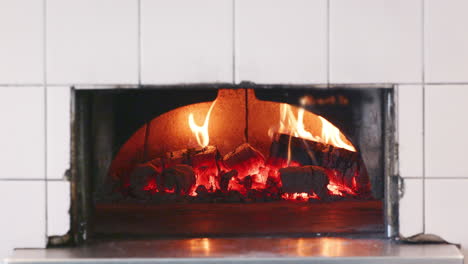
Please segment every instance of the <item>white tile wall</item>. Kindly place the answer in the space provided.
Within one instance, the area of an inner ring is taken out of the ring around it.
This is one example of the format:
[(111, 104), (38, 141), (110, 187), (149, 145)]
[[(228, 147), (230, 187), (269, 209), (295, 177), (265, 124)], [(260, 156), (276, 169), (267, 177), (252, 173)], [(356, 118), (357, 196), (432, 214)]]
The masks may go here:
[(0, 160), (1, 168), (0, 179), (44, 179), (45, 163), (44, 155), (45, 151), (45, 133), (44, 87), (0, 87), (0, 118), (2, 126), (0, 130)]
[(0, 84), (42, 84), (43, 80), (43, 1), (37, 0), (2, 0), (0, 3), (0, 34), (1, 38), (0, 45)]
[[(259, 83), (325, 83), (328, 79), (333, 83), (380, 83), (413, 84), (398, 86), (398, 121), (400, 174), (406, 178), (406, 193), (400, 204), (400, 228), (403, 235), (411, 235), (423, 230), (421, 219), (425, 219), (425, 231), (438, 234), (449, 240), (468, 246), (466, 198), (464, 191), (468, 186), (468, 172), (464, 151), (468, 146), (463, 138), (468, 132), (466, 121), (468, 90), (468, 36), (465, 32), (468, 20), (465, 14), (468, 4), (467, 0), (314, 0), (202, 0), (198, 1), (182, 0), (1, 0), (0, 8), (0, 84), (9, 84), (0, 87), (0, 140), (2, 173), (0, 177), (0, 208), (5, 208), (12, 217), (0, 218), (0, 260), (13, 247), (44, 247), (46, 225), (50, 235), (63, 234), (68, 230), (69, 183), (60, 181), (69, 165), (69, 84), (139, 84), (139, 76), (144, 84), (214, 82), (253, 81)], [(46, 223), (44, 157), (47, 150), (48, 204), (48, 223)], [(44, 72), (49, 84), (46, 99), (42, 86)], [(426, 85), (423, 93), (423, 81), (446, 85)], [(47, 123), (44, 117), (47, 98)], [(48, 133), (45, 147), (45, 125)], [(421, 137), (422, 129), (425, 133), (424, 143)]]
[(400, 201), (399, 206), (399, 220), (400, 234), (406, 237), (414, 235), (423, 232), (423, 179), (421, 178), (419, 179), (404, 179), (404, 195)]
[(466, 223), (468, 223), (468, 216), (466, 192), (468, 185), (468, 179), (447, 180), (443, 179), (430, 179), (426, 181), (426, 195), (425, 199), (426, 209), (426, 229), (427, 233), (433, 233), (441, 236), (449, 242), (462, 243), (464, 248), (468, 247), (468, 228), (466, 228)]
[(71, 111), (70, 107), (71, 93), (71, 89), (68, 87), (47, 87), (47, 179), (59, 179), (64, 177), (66, 170), (70, 168), (70, 157), (71, 145), (70, 133), (71, 125), (70, 121)]
[(436, 0), (425, 0), (425, 26), (426, 30), (425, 37), (425, 58), (426, 80), (430, 82), (468, 82), (468, 69), (467, 65), (468, 57), (468, 34), (465, 33), (468, 26), (468, 17), (466, 13), (468, 9), (468, 1), (464, 0), (448, 0), (444, 1)]
[(466, 149), (468, 149), (468, 141), (464, 139), (468, 133), (467, 112), (468, 114), (468, 85), (432, 85), (426, 86), (425, 99), (426, 104), (425, 109), (425, 118), (426, 116), (425, 128), (426, 175), (429, 177), (468, 177), (468, 168), (466, 158)]
[(134, 84), (138, 82), (138, 0), (47, 0), (47, 80), (49, 84)]
[(422, 36), (421, 27), (421, 0), (330, 0), (330, 74), (331, 82), (342, 83), (420, 82), (422, 66), (421, 55)]
[(400, 85), (397, 92), (398, 122), (399, 164), (400, 176), (405, 177), (423, 177), (423, 89), (422, 85)]
[(44, 247), (46, 243), (45, 226), (45, 187), (43, 181), (0, 181), (0, 192), (1, 196), (0, 203), (0, 207), (2, 211), (2, 215), (0, 218), (0, 232), (1, 236), (0, 243), (0, 261), (11, 254), (11, 250), (15, 247), (40, 248)]
[(232, 34), (232, 13), (233, 7), (232, 0), (201, 0), (197, 1), (187, 0), (141, 0), (141, 46), (142, 58), (141, 73), (142, 83), (149, 84), (218, 82), (232, 82), (233, 57), (232, 50), (233, 45)]
[(305, 0), (237, 0), (236, 5), (236, 29), (235, 33), (236, 41), (236, 82), (245, 81), (252, 81), (258, 83), (325, 83), (327, 79), (327, 55), (326, 12), (327, 4), (326, 0), (309, 1)]
[(48, 236), (57, 235), (64, 235), (69, 231), (70, 227), (70, 216), (69, 212), (71, 200), (70, 193), (70, 182), (66, 181), (50, 181), (46, 183), (48, 186), (47, 193), (48, 191), (47, 200), (47, 227), (48, 225), (47, 234)]

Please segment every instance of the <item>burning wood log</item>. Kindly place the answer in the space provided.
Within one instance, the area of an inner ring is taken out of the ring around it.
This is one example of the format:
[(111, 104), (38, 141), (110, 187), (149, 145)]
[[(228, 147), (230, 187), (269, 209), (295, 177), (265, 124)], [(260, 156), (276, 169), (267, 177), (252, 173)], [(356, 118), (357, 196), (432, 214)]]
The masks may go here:
[(194, 170), (197, 176), (197, 185), (204, 185), (208, 188), (214, 188), (219, 189), (219, 171), (218, 161), (221, 157), (216, 147), (212, 146), (208, 146), (200, 150), (189, 152), (190, 159), (190, 163)]
[(220, 158), (220, 155), (216, 147), (212, 146), (208, 146), (200, 149), (187, 149), (169, 152), (167, 152), (164, 158), (165, 167), (167, 168), (177, 164), (184, 164), (189, 165), (195, 168), (198, 167), (217, 167), (217, 162)]
[(328, 196), (328, 191), (327, 186), (329, 182), (328, 177), (324, 169), (318, 166), (305, 166), (303, 167), (291, 167), (283, 168), (279, 170), (282, 183), (282, 190), (287, 193), (306, 193), (311, 194), (315, 193), (320, 199), (327, 198)]
[(223, 163), (226, 168), (230, 170), (236, 170), (238, 173), (238, 177), (241, 179), (249, 175), (257, 174), (260, 168), (264, 166), (265, 159), (261, 152), (260, 152), (247, 143), (244, 143), (238, 147), (232, 152), (225, 155), (223, 159)]
[(330, 180), (353, 189), (358, 193), (363, 194), (370, 194), (370, 181), (365, 166), (359, 153), (350, 151), (342, 148), (338, 148), (330, 145), (282, 134), (276, 136), (270, 148), (270, 158), (268, 162), (280, 159), (284, 160), (288, 160), (288, 150), (290, 145), (290, 153), (291, 161), (303, 165), (311, 165), (320, 166), (326, 169), (330, 169), (333, 173), (329, 173)]
[[(137, 198), (144, 199), (149, 195), (148, 191), (156, 191), (157, 185), (156, 187), (156, 182), (160, 181), (160, 177), (163, 167), (161, 159), (158, 158), (151, 161), (141, 165), (137, 166), (132, 172), (130, 176), (130, 180), (129, 193)], [(151, 183), (154, 183), (154, 186), (147, 186)]]
[(179, 164), (172, 167), (163, 170), (162, 175), (163, 185), (166, 189), (175, 190), (175, 193), (180, 194), (188, 194), (191, 189), (195, 186), (196, 177), (194, 172), (191, 166), (185, 165), (183, 164)]
[(215, 179), (217, 179), (219, 175), (219, 169), (218, 162), (221, 158), (219, 153), (216, 147), (212, 146), (208, 146), (200, 149), (190, 149), (182, 150), (171, 152), (166, 153), (165, 162), (165, 168), (169, 168), (175, 165), (180, 164), (184, 164), (188, 165), (192, 167), (197, 177), (196, 176), (197, 185), (203, 185), (208, 188), (214, 187), (215, 188), (220, 188), (217, 185), (219, 181)]

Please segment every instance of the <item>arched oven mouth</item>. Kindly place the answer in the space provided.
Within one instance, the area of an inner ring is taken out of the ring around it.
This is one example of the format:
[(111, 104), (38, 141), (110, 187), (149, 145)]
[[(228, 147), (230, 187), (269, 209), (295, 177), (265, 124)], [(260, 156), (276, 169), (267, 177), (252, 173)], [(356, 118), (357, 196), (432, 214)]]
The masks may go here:
[(141, 237), (150, 238), (174, 237), (291, 236), (394, 236), (398, 229), (395, 211), (397, 207), (396, 183), (392, 178), (394, 163), (394, 136), (393, 87), (334, 87), (267, 85), (245, 83), (238, 85), (201, 85), (166, 87), (144, 86), (137, 89), (74, 89), (74, 107), (72, 177), (73, 186), (72, 217), (72, 234), (77, 242), (93, 239)]

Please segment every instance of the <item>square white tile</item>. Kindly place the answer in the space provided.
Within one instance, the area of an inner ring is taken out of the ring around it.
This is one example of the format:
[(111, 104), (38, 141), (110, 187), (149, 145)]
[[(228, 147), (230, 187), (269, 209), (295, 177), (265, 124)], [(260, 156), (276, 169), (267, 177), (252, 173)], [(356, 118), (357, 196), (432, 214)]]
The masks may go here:
[(47, 0), (47, 79), (49, 84), (134, 84), (138, 82), (138, 0)]
[(330, 74), (331, 82), (339, 83), (396, 82), (417, 82), (422, 80), (422, 21), (422, 0), (396, 0), (392, 1), (382, 0), (330, 0)]
[(64, 235), (69, 231), (70, 227), (70, 213), (69, 213), (71, 201), (70, 192), (70, 182), (66, 181), (47, 181), (48, 186), (47, 191), (48, 191), (47, 200), (47, 222), (48, 230), (47, 228), (48, 236), (59, 235)]
[(44, 75), (43, 44), (43, 12), (43, 1), (37, 0), (2, 0), (0, 3), (0, 34), (1, 38), (0, 45), (0, 84), (42, 84)]
[(71, 103), (71, 87), (47, 87), (47, 179), (59, 179), (64, 177), (65, 173), (70, 167), (70, 162), (71, 140), (70, 135), (71, 123), (71, 111), (70, 107)]
[(0, 232), (1, 236), (0, 249), (0, 260), (11, 255), (13, 248), (44, 248), (46, 244), (45, 223), (45, 188), (44, 181), (0, 181), (0, 191), (1, 195), (0, 204), (3, 213), (0, 219)]
[(142, 83), (147, 84), (199, 83), (204, 82), (232, 82), (233, 56), (233, 18), (233, 0), (201, 0), (197, 1), (185, 0), (141, 0), (141, 29), (142, 65), (141, 73)]
[(0, 178), (7, 179), (44, 179), (45, 175), (45, 126), (44, 111), (44, 87), (0, 87), (0, 119), (2, 123), (2, 128), (0, 131), (0, 156), (2, 171)]
[(306, 0), (236, 0), (236, 24), (235, 28), (236, 48), (236, 82), (249, 81), (260, 83), (294, 83), (298, 84), (321, 83), (327, 83), (327, 15), (327, 0), (310, 1)]
[(404, 196), (400, 199), (399, 206), (399, 224), (400, 234), (406, 237), (414, 235), (423, 232), (423, 179), (404, 179)]
[(426, 160), (425, 164), (427, 177), (468, 177), (468, 168), (466, 158), (466, 149), (468, 149), (468, 141), (464, 139), (468, 133), (468, 122), (466, 122), (468, 110), (468, 85), (432, 85), (426, 86), (425, 97), (425, 152)]
[(443, 179), (426, 179), (426, 194), (425, 198), (426, 210), (426, 214), (425, 218), (426, 224), (426, 232), (438, 235), (450, 242), (455, 243), (461, 243), (464, 248), (468, 248), (468, 228), (466, 228), (466, 224), (468, 221), (468, 210), (466, 210), (468, 202), (466, 191), (468, 187), (468, 179), (451, 179), (447, 180)]
[(399, 172), (402, 177), (423, 177), (423, 87), (420, 85), (398, 85), (398, 100), (397, 104), (398, 110), (398, 137), (399, 159)]
[(468, 25), (468, 17), (466, 13), (468, 9), (468, 2), (464, 0), (449, 0), (445, 1), (435, 0), (425, 0), (425, 63), (426, 81), (431, 82), (464, 82), (468, 81), (468, 69), (467, 65), (468, 57), (468, 35), (466, 33)]

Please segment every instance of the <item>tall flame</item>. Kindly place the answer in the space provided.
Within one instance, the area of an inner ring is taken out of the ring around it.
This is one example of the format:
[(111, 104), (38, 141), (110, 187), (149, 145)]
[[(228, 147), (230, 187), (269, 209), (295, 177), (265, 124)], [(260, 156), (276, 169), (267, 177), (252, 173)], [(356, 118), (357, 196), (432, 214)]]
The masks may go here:
[(353, 146), (348, 144), (342, 140), (339, 129), (332, 124), (327, 120), (320, 116), (319, 117), (320, 121), (321, 119), (322, 127), (322, 133), (321, 137), (322, 139), (325, 143), (333, 145), (337, 147), (342, 148), (349, 150), (353, 152), (356, 152), (356, 150)]
[(211, 112), (216, 102), (216, 99), (211, 105), (205, 117), (205, 118), (204, 122), (202, 126), (197, 125), (194, 120), (194, 116), (191, 112), (188, 117), (188, 121), (190, 129), (191, 129), (195, 136), (198, 144), (201, 148), (208, 146), (209, 142), (209, 135), (208, 128)]
[(280, 106), (280, 116), (279, 133), (287, 134), (292, 136), (323, 143), (332, 145), (336, 147), (343, 148), (356, 153), (356, 149), (351, 145), (345, 142), (341, 137), (340, 130), (324, 118), (319, 116), (321, 123), (322, 128), (320, 137), (313, 134), (305, 129), (304, 122), (304, 118), (305, 108), (299, 108), (297, 112), (297, 119), (291, 106), (287, 104), (282, 103)]

